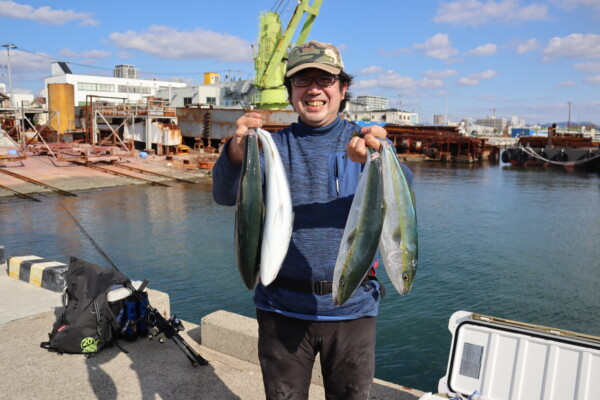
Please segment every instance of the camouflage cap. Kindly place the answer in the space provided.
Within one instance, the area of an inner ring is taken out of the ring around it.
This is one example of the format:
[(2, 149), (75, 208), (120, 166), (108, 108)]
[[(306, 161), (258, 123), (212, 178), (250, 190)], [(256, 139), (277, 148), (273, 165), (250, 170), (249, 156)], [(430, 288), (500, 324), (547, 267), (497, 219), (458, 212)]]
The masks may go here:
[(289, 77), (302, 70), (310, 68), (315, 68), (320, 69), (335, 75), (339, 74), (343, 68), (343, 64), (340, 53), (334, 45), (311, 40), (310, 42), (300, 45), (294, 47), (290, 52), (288, 59), (286, 71), (286, 77)]

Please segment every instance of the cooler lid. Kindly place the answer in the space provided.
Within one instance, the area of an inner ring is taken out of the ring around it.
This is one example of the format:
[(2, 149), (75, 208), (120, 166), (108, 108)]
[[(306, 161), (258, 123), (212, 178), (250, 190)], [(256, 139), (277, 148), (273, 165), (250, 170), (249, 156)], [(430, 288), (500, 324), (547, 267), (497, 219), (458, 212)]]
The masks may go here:
[(480, 400), (562, 400), (566, 399), (589, 400), (600, 398), (600, 338), (584, 334), (471, 313), (459, 310), (450, 317), (449, 328), (453, 336), (446, 374), (439, 382), (438, 391), (451, 395), (457, 394), (466, 397), (478, 392)]

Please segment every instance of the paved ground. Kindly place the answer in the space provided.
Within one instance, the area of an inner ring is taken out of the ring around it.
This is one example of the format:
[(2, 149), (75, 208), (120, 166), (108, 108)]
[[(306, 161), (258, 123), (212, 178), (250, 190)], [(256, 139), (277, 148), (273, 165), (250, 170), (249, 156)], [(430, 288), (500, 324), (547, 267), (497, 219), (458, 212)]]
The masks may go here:
[[(259, 366), (215, 351), (199, 344), (201, 337), (200, 326), (184, 321), (186, 329), (181, 335), (200, 354), (210, 362), (208, 366), (193, 368), (185, 356), (171, 340), (163, 344), (141, 338), (135, 342), (120, 342), (128, 354), (116, 347), (108, 348), (89, 358), (79, 355), (59, 355), (40, 348), (40, 342), (46, 341), (60, 307), (60, 294), (0, 274), (0, 400), (32, 400), (129, 399), (242, 399), (253, 400), (264, 399), (261, 372)], [(371, 399), (417, 400), (422, 392), (377, 380), (371, 391)], [(320, 385), (311, 385), (309, 399), (324, 399), (324, 391)]]

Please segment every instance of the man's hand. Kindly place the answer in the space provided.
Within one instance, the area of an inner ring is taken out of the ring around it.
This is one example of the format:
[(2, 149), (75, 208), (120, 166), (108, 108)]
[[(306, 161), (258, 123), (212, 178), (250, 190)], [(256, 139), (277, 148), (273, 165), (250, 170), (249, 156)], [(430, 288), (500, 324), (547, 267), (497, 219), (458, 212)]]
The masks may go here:
[(361, 130), (363, 137), (353, 136), (347, 146), (347, 154), (352, 161), (361, 163), (365, 163), (367, 159), (368, 153), (367, 147), (370, 147), (376, 150), (380, 150), (381, 144), (378, 138), (385, 139), (387, 136), (387, 132), (383, 127), (376, 125), (364, 127)]
[(243, 160), (244, 148), (244, 136), (249, 129), (260, 128), (262, 125), (262, 116), (260, 113), (250, 111), (246, 113), (236, 121), (236, 131), (228, 146), (227, 156), (230, 162), (235, 165), (241, 164)]

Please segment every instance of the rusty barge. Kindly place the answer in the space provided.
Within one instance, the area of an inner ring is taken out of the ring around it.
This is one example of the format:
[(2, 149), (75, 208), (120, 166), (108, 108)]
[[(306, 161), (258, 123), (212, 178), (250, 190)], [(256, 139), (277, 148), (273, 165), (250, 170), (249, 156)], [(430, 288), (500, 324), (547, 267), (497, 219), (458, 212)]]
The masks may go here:
[[(481, 138), (471, 137), (460, 134), (457, 127), (449, 126), (417, 126), (386, 124), (385, 128), (399, 155), (404, 161), (433, 161), (471, 163), (488, 160), (495, 161), (499, 159), (499, 147), (488, 143), (487, 138)], [(216, 152), (231, 135), (235, 130), (235, 121), (244, 114), (245, 110), (239, 109), (227, 109), (207, 107), (187, 107), (176, 109), (183, 142), (191, 147), (204, 149), (208, 151)], [(264, 123), (263, 128), (271, 132), (275, 132), (298, 120), (298, 115), (292, 110), (260, 110)]]
[(600, 171), (600, 143), (593, 141), (591, 137), (587, 137), (577, 133), (561, 132), (557, 131), (556, 127), (552, 127), (548, 129), (548, 136), (526, 136), (519, 138), (517, 144), (508, 148), (502, 153), (501, 158), (502, 162), (518, 166), (554, 166), (568, 168), (578, 168), (596, 170)]

